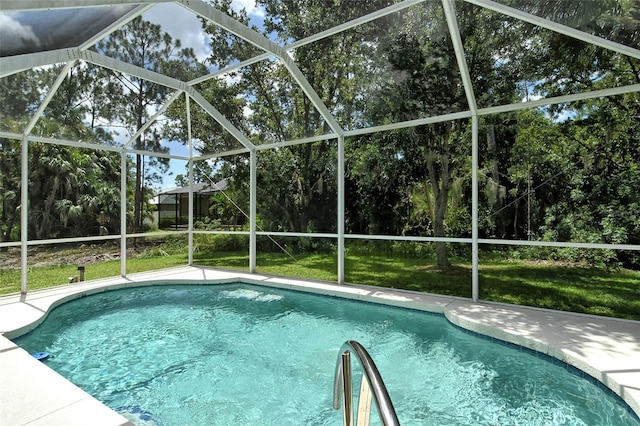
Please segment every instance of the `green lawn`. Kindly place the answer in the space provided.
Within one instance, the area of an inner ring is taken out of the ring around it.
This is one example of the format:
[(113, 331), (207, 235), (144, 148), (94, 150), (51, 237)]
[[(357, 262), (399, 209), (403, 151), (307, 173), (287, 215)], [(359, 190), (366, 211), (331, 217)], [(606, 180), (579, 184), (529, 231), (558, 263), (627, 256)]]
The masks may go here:
[[(32, 290), (52, 287), (68, 283), (69, 277), (78, 275), (77, 266), (71, 266), (32, 267), (28, 269), (28, 289)], [(132, 258), (127, 260), (127, 273), (140, 272), (185, 265), (187, 264), (187, 256), (184, 254), (145, 258)], [(87, 265), (85, 269), (85, 280), (89, 280), (116, 276), (120, 276), (120, 260), (113, 260)], [(20, 291), (20, 270), (15, 269), (11, 270), (0, 270), (0, 295), (18, 292)]]
[[(546, 265), (526, 262), (492, 260), (480, 265), (480, 298), (486, 300), (631, 319), (640, 320), (640, 272), (626, 271), (611, 271), (571, 266)], [(468, 261), (453, 261), (454, 266), (446, 271), (440, 271), (425, 259), (401, 256), (348, 254), (345, 263), (345, 273), (347, 282), (465, 297), (471, 297), (471, 266)], [(335, 256), (328, 254), (295, 254), (296, 261), (282, 253), (259, 253), (257, 257), (258, 272), (276, 275), (335, 281), (337, 268)], [(34, 267), (29, 270), (29, 289), (37, 289), (68, 283), (68, 277), (78, 274), (75, 266), (57, 267)], [(199, 251), (194, 254), (194, 264), (247, 271), (249, 260), (247, 253)], [(164, 253), (128, 259), (127, 273), (131, 273), (184, 265), (188, 262), (186, 253), (171, 254)], [(120, 275), (120, 261), (107, 261), (87, 265), (85, 279), (93, 279)], [(0, 295), (20, 291), (20, 277), (18, 270), (0, 270)]]

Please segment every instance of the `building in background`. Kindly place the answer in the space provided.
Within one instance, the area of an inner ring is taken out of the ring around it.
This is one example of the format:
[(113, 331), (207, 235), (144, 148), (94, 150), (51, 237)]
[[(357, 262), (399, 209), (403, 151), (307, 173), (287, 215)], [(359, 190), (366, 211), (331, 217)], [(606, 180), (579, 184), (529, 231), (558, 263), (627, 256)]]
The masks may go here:
[[(178, 229), (187, 227), (189, 214), (189, 186), (169, 190), (161, 193), (156, 196), (156, 204), (157, 208), (154, 212), (154, 221), (160, 229)], [(212, 198), (213, 196), (226, 190), (229, 184), (226, 178), (214, 184), (208, 183), (197, 183), (192, 186), (193, 190), (193, 210), (194, 222), (205, 218), (218, 219), (215, 211), (209, 211), (213, 204)]]

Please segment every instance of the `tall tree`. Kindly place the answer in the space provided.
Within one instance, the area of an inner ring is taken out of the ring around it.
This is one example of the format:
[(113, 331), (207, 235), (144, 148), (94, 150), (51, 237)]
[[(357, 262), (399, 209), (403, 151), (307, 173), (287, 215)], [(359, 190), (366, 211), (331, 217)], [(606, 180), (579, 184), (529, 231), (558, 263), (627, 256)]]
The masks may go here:
[[(388, 74), (392, 77), (385, 83), (377, 96), (376, 107), (370, 111), (371, 118), (378, 123), (404, 121), (468, 109), (460, 72), (441, 6), (427, 3), (423, 11), (407, 14), (405, 29), (400, 31), (387, 45), (384, 53), (392, 71)], [(430, 221), (432, 236), (447, 237), (447, 225), (448, 207), (452, 204), (451, 186), (469, 172), (466, 159), (470, 154), (470, 133), (467, 121), (459, 120), (416, 127), (397, 132), (398, 141), (396, 145), (399, 153), (403, 153), (405, 148), (413, 150), (417, 147), (422, 154), (421, 162), (424, 166), (422, 173), (414, 175), (410, 182), (423, 182), (422, 190), (433, 202)], [(510, 71), (508, 61), (496, 61), (492, 59), (492, 52), (504, 51), (506, 27), (502, 18), (480, 11), (467, 3), (458, 5), (457, 16), (470, 74), (481, 103), (505, 103), (512, 99), (517, 89), (515, 84), (501, 84)], [(447, 245), (439, 242), (435, 244), (438, 267), (449, 267)]]
[[(259, 196), (259, 212), (269, 228), (295, 231), (331, 231), (336, 229), (336, 168), (335, 141), (326, 141), (279, 149), (259, 154), (259, 176), (265, 192)], [(247, 104), (245, 110), (246, 128), (257, 143), (276, 142), (330, 133), (330, 127), (281, 62), (264, 61), (244, 68), (230, 79), (243, 91)], [(360, 105), (365, 105), (366, 99), (362, 86), (373, 84), (367, 73), (367, 64), (374, 55), (374, 46), (366, 42), (374, 38), (375, 26), (367, 25), (356, 30), (348, 31), (318, 42), (299, 47), (293, 53), (296, 63), (324, 104), (344, 127), (350, 127), (362, 117)], [(264, 34), (285, 43), (304, 38), (335, 25), (336, 21), (353, 18), (388, 5), (388, 0), (355, 4), (346, 1), (336, 5), (333, 1), (268, 1), (259, 2), (265, 9)], [(206, 28), (212, 38), (213, 52), (209, 62), (220, 69), (230, 63), (263, 53), (258, 49), (213, 25), (207, 23)], [(245, 12), (233, 12), (230, 0), (221, 0), (214, 3), (233, 17), (245, 23), (250, 22)]]
[[(179, 40), (175, 40), (167, 33), (163, 33), (160, 26), (153, 24), (138, 17), (124, 27), (116, 31), (97, 45), (97, 50), (107, 55), (146, 69), (172, 76), (181, 76), (185, 69), (199, 66), (192, 49), (182, 48)], [(132, 135), (142, 128), (149, 119), (166, 100), (170, 89), (138, 77), (117, 72), (110, 71), (110, 87), (109, 99), (117, 108), (115, 118)], [(142, 154), (136, 154), (135, 169), (134, 215), (132, 227), (135, 233), (143, 228), (143, 215), (149, 192), (145, 190), (145, 181), (149, 176), (145, 175), (145, 161)], [(154, 125), (135, 140), (134, 149), (158, 152), (167, 152), (166, 148), (162, 146), (161, 125)], [(158, 168), (161, 172), (166, 170), (168, 161), (155, 157), (149, 157), (148, 162), (149, 166)]]

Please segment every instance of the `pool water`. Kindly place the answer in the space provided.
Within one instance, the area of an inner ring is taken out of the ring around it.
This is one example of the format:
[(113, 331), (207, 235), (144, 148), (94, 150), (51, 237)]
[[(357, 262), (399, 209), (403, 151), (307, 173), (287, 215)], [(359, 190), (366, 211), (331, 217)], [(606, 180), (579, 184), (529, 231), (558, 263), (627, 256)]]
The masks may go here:
[(353, 339), (365, 345), (379, 368), (402, 425), (640, 425), (638, 420), (623, 403), (592, 382), (529, 352), (495, 343), (452, 326), (443, 316), (305, 293), (239, 284), (223, 285), (172, 285), (143, 287), (111, 291), (71, 301), (53, 310), (40, 327), (14, 341), (31, 353), (45, 351), (52, 354), (44, 363), (138, 425), (342, 425), (341, 412), (332, 409), (333, 374), (339, 349), (346, 340)]

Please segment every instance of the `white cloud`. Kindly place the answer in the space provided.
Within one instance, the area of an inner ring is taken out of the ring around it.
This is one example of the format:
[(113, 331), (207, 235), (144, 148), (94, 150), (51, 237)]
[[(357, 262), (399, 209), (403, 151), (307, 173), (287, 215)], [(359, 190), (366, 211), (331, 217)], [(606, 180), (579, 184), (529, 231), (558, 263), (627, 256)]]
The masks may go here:
[(11, 39), (14, 45), (17, 46), (24, 47), (39, 46), (40, 44), (39, 38), (35, 34), (31, 26), (23, 25), (15, 19), (16, 14), (10, 13), (0, 13), (0, 39), (8, 40)]
[[(158, 4), (143, 14), (143, 19), (147, 20), (162, 27), (162, 30), (168, 33), (175, 39), (179, 39), (184, 47), (189, 47), (193, 48), (197, 58), (202, 61), (209, 57), (211, 50), (209, 37), (202, 29), (200, 19), (192, 12), (174, 3)], [(247, 12), (249, 17), (259, 22), (253, 22), (260, 26), (260, 22), (264, 19), (265, 12), (263, 7), (258, 7), (255, 0), (233, 0), (231, 7), (237, 12), (244, 8)]]
[(231, 6), (234, 11), (238, 12), (243, 8), (246, 10), (249, 17), (253, 16), (255, 17), (264, 18), (265, 12), (263, 8), (256, 5), (256, 0), (233, 0)]
[(189, 47), (193, 48), (197, 58), (202, 61), (208, 57), (211, 51), (208, 39), (202, 28), (201, 23), (197, 16), (188, 10), (173, 3), (167, 3), (163, 4), (159, 4), (143, 14), (144, 19), (161, 26), (163, 31), (169, 33), (174, 39), (179, 39), (184, 47)]
[(251, 107), (245, 105), (243, 108), (243, 116), (246, 118), (248, 118), (252, 116), (254, 112), (254, 110), (250, 108)]
[(227, 85), (231, 86), (237, 84), (242, 81), (243, 76), (241, 72), (235, 72), (233, 73), (226, 73), (217, 77), (220, 80), (224, 81)]

